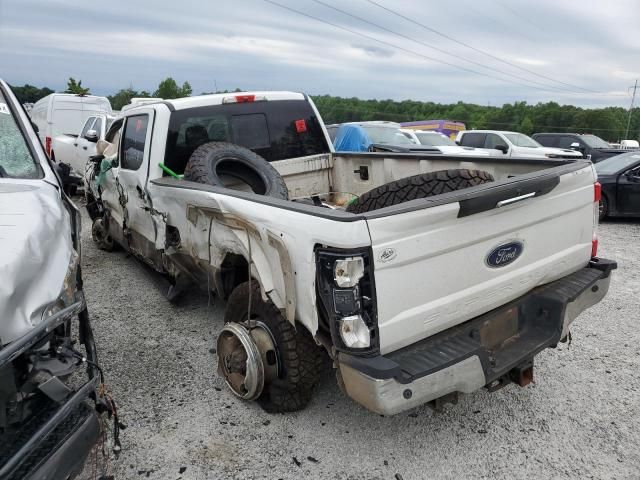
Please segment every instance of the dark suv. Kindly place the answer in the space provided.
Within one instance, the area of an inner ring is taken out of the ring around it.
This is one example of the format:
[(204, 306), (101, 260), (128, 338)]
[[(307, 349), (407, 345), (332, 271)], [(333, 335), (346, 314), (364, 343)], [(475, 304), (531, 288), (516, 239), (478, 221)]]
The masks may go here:
[(609, 144), (599, 137), (591, 134), (557, 133), (536, 133), (531, 137), (544, 146), (548, 147), (567, 148), (573, 149), (581, 152), (585, 158), (590, 158), (593, 164), (615, 155), (628, 152), (628, 150), (612, 148)]

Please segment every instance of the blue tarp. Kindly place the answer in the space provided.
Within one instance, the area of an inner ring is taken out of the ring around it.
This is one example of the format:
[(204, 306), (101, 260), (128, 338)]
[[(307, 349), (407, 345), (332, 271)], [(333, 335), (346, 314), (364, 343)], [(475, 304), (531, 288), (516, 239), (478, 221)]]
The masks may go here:
[(368, 147), (373, 143), (365, 130), (361, 126), (353, 124), (343, 124), (338, 129), (334, 142), (334, 147), (336, 151), (364, 152), (368, 151)]

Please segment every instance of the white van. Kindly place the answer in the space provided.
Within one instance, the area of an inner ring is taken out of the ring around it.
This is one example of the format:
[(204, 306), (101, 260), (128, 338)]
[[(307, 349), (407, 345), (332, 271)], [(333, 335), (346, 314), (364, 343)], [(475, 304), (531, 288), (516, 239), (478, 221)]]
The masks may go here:
[(99, 114), (112, 114), (112, 109), (109, 100), (105, 97), (89, 95), (83, 96), (73, 94), (53, 93), (37, 101), (29, 113), (33, 123), (38, 127), (38, 134), (47, 154), (55, 161), (55, 146), (53, 140), (57, 135), (68, 135), (76, 137), (89, 117)]

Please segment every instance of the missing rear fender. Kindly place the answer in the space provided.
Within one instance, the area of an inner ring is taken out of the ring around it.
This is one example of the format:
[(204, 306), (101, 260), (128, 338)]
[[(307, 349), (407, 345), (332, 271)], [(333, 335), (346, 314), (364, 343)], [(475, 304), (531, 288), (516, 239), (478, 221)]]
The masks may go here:
[(215, 281), (219, 296), (226, 300), (234, 289), (239, 285), (249, 280), (249, 265), (244, 256), (238, 254), (228, 253), (225, 257), (219, 269), (215, 274), (216, 280)]

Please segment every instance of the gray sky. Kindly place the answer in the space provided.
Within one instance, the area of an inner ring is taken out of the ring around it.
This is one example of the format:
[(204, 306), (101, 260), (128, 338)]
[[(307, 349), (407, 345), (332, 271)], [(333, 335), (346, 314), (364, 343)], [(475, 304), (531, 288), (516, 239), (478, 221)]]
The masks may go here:
[(594, 0), (470, 0), (444, 1), (374, 0), (379, 4), (450, 37), (526, 70), (520, 69), (438, 35), (364, 0), (320, 0), (371, 23), (341, 13), (313, 0), (272, 0), (351, 31), (349, 32), (281, 8), (264, 0), (184, 0), (168, 2), (145, 0), (83, 2), (68, 0), (0, 0), (0, 76), (14, 84), (28, 83), (63, 90), (69, 75), (81, 80), (95, 94), (109, 94), (131, 85), (136, 89), (153, 91), (161, 79), (171, 76), (181, 83), (189, 80), (195, 93), (217, 89), (284, 89), (351, 97), (448, 102), (462, 101), (498, 105), (523, 99), (530, 103), (549, 100), (584, 106), (629, 105), (628, 88), (640, 74), (639, 0), (598, 1)]

